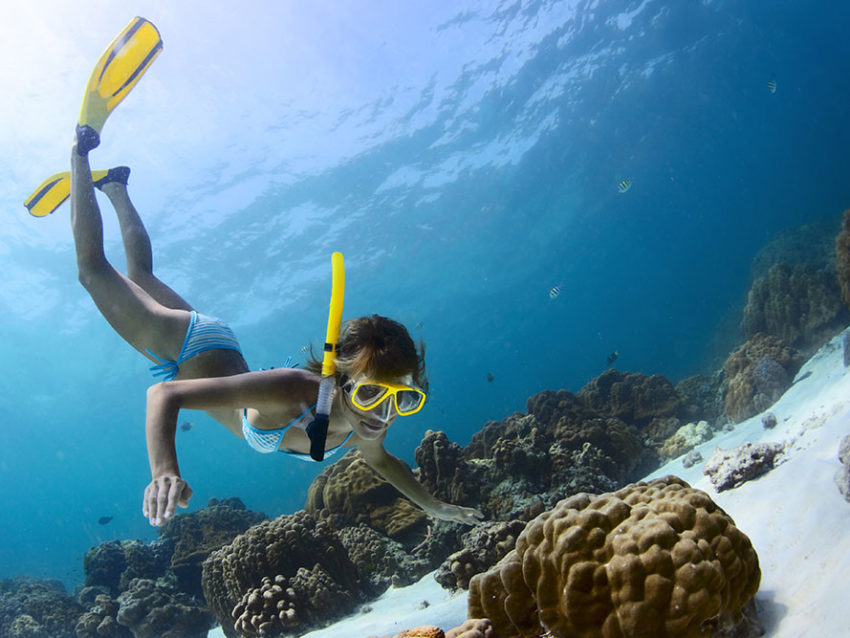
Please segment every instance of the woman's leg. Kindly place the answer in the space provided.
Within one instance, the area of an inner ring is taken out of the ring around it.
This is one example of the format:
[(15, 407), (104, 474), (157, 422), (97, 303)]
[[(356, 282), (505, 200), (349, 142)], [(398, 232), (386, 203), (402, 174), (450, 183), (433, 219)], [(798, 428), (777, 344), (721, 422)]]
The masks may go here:
[(98, 187), (108, 196), (116, 212), (119, 221), (126, 258), (128, 277), (137, 284), (159, 303), (168, 308), (187, 310), (193, 310), (192, 306), (173, 290), (153, 274), (151, 241), (145, 227), (128, 194), (126, 183), (119, 181), (110, 181)]
[(88, 157), (77, 154), (76, 143), (71, 151), (71, 220), (80, 282), (85, 287), (103, 316), (123, 339), (143, 354), (148, 348), (162, 358), (175, 359), (180, 351), (190, 320), (189, 313), (185, 310), (167, 308), (158, 302), (140, 286), (114, 269), (104, 255), (102, 221), (95, 197)]

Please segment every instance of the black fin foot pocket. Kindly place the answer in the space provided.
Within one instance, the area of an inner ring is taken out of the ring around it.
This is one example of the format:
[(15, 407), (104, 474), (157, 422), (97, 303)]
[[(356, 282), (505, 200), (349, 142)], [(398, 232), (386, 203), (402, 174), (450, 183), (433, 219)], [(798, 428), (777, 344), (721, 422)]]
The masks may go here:
[(128, 183), (129, 174), (131, 169), (126, 166), (120, 166), (118, 167), (110, 168), (107, 173), (107, 175), (93, 183), (96, 188), (101, 189), (105, 184), (112, 183), (119, 183), (126, 186)]
[(86, 155), (100, 144), (100, 137), (98, 131), (87, 125), (77, 125), (76, 130), (77, 152), (80, 155), (84, 156)]

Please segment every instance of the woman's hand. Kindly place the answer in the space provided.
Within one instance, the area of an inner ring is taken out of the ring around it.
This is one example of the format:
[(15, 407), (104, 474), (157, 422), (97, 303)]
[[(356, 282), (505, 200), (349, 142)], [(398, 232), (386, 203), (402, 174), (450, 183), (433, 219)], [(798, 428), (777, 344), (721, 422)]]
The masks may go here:
[(482, 513), (477, 509), (459, 506), (441, 502), (440, 507), (428, 512), (432, 515), (440, 519), (469, 525), (473, 525), (481, 521), (484, 517)]
[(193, 493), (192, 488), (177, 474), (166, 474), (154, 478), (145, 490), (143, 505), (143, 515), (149, 519), (151, 525), (156, 526), (162, 525), (165, 521), (172, 517), (177, 506), (186, 508)]

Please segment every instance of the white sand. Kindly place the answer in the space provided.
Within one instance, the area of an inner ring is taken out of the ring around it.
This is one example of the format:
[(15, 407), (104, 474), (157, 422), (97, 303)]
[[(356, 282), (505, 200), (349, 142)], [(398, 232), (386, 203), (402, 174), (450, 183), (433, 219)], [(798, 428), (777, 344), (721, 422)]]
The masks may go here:
[[(673, 473), (707, 493), (733, 517), (738, 527), (751, 538), (759, 557), (763, 577), (757, 599), (767, 636), (774, 638), (797, 638), (801, 636), (850, 636), (850, 599), (847, 594), (846, 575), (850, 573), (850, 506), (839, 492), (832, 477), (839, 468), (837, 453), (840, 440), (850, 432), (850, 375), (845, 373), (840, 335), (819, 351), (798, 373), (796, 382), (771, 409), (780, 423), (770, 431), (763, 428), (760, 414), (699, 447), (706, 460), (716, 446), (727, 449), (748, 441), (778, 441), (787, 444), (783, 462), (772, 471), (733, 490), (717, 493), (702, 472), (702, 463), (686, 470), (678, 458), (645, 478), (649, 479)], [(416, 584), (405, 588), (392, 588), (372, 604), (370, 613), (356, 613), (325, 629), (307, 634), (311, 638), (385, 636), (422, 624), (434, 624), (446, 629), (459, 625), (466, 617), (466, 592), (454, 596), (442, 590), (430, 574)], [(224, 634), (219, 627), (209, 633), (210, 637), (222, 638)]]

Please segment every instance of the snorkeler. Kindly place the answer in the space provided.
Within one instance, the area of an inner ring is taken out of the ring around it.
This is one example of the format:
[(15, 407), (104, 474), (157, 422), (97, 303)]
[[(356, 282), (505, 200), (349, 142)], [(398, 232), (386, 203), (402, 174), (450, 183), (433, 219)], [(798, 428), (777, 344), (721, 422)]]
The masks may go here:
[[(72, 229), (80, 281), (106, 320), (123, 339), (154, 363), (152, 370), (164, 380), (148, 388), (145, 425), (151, 480), (144, 492), (142, 511), (152, 525), (162, 525), (179, 507), (187, 507), (193, 491), (180, 473), (175, 444), (180, 409), (203, 410), (260, 453), (278, 452), (310, 461), (311, 442), (306, 425), (317, 418), (314, 412), (320, 387), (322, 363), (311, 357), (306, 369), (282, 368), (250, 372), (233, 331), (218, 319), (201, 313), (154, 275), (150, 238), (127, 192), (129, 168), (115, 168), (93, 178), (87, 153), (98, 146), (104, 121), (117, 102), (107, 103), (96, 96), (115, 94), (102, 84), (112, 81), (119, 88), (132, 77), (135, 82), (162, 46), (154, 25), (137, 17), (110, 46), (92, 76), (100, 78), (86, 95), (71, 152), (70, 192)], [(424, 372), (424, 347), (417, 348), (405, 327), (389, 318), (373, 315), (345, 322), (339, 338), (332, 381), (331, 408), (319, 456), (330, 456), (343, 448), (358, 447), (366, 463), (432, 517), (471, 525), (483, 517), (477, 510), (445, 503), (432, 496), (416, 479), (407, 464), (385, 451), (383, 440), (396, 418), (420, 411), (426, 399), (427, 381)], [(107, 195), (117, 215), (127, 262), (127, 276), (117, 271), (105, 257), (101, 214), (95, 196), (95, 187)], [(26, 204), (55, 197), (59, 181)], [(127, 69), (110, 70), (108, 60), (122, 60)], [(139, 59), (136, 69), (125, 62)]]

